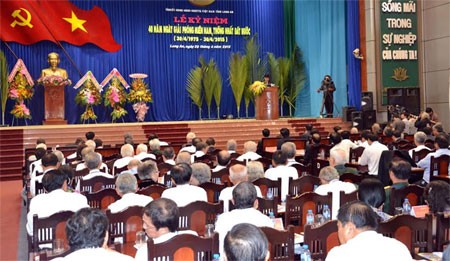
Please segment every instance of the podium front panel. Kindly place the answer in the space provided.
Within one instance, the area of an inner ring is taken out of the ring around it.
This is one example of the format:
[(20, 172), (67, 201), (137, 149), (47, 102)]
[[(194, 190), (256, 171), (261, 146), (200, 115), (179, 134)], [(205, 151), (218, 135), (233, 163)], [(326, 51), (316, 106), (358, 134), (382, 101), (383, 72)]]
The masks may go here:
[(256, 120), (275, 120), (279, 118), (279, 108), (278, 91), (278, 87), (267, 87), (261, 95), (255, 97), (256, 115)]
[(57, 119), (64, 120), (65, 114), (65, 102), (64, 87), (60, 86), (46, 86), (45, 89), (45, 118), (46, 120), (53, 119)]

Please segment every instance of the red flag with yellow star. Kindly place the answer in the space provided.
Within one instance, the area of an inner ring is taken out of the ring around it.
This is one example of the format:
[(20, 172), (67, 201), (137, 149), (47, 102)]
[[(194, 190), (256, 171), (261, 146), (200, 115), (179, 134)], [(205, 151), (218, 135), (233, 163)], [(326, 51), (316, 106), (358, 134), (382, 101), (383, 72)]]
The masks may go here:
[[(56, 1), (44, 0), (38, 1), (2, 1), (2, 28), (1, 39), (4, 41), (13, 41), (25, 44), (30, 44), (44, 40), (57, 41), (62, 41), (79, 46), (89, 43), (96, 45), (102, 49), (109, 52), (116, 52), (122, 47), (113, 38), (109, 19), (102, 9), (96, 6), (88, 11), (80, 9), (67, 0)], [(17, 20), (15, 28), (10, 26), (3, 33), (3, 26), (13, 23)], [(23, 9), (30, 10), (28, 15)], [(34, 24), (30, 29), (28, 23)], [(21, 17), (16, 14), (20, 12)]]

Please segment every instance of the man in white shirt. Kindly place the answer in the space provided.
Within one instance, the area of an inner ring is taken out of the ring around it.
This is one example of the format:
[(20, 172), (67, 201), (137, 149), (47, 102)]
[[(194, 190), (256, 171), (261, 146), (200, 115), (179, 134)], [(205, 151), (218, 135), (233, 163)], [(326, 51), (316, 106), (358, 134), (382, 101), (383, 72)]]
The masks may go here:
[(140, 206), (144, 207), (154, 199), (150, 196), (135, 194), (138, 189), (137, 179), (133, 174), (129, 173), (123, 173), (117, 177), (115, 184), (116, 186), (116, 190), (117, 194), (122, 198), (112, 203), (107, 208), (113, 213), (121, 212), (129, 207), (134, 206)]
[(237, 144), (236, 140), (232, 139), (230, 139), (229, 141), (228, 139), (226, 146), (227, 146), (227, 150), (230, 154), (230, 155), (234, 153), (236, 153), (237, 148)]
[(248, 141), (244, 143), (244, 154), (243, 154), (237, 158), (238, 161), (245, 162), (243, 161), (257, 160), (262, 157), (260, 155), (256, 153), (257, 148), (257, 144), (253, 141)]
[(170, 174), (172, 181), (176, 186), (176, 187), (169, 188), (164, 191), (161, 196), (163, 198), (167, 198), (172, 200), (180, 207), (186, 206), (188, 204), (197, 201), (207, 201), (207, 193), (203, 188), (195, 186), (189, 184), (191, 178), (192, 172), (192, 168), (186, 164), (182, 163), (174, 166), (171, 170)]
[[(234, 186), (225, 188), (221, 191), (219, 196), (219, 200), (223, 201), (224, 205), (224, 212), (228, 212), (229, 208), (229, 201), (232, 200), (232, 193), (236, 186), (242, 182), (244, 182), (248, 181), (248, 177), (247, 170), (246, 166), (239, 164), (237, 164), (232, 166), (229, 170), (230, 174), (229, 173), (230, 180), (233, 184)], [(260, 189), (258, 186), (254, 186), (257, 192), (257, 197), (261, 197), (262, 199), (262, 194)]]
[[(430, 172), (431, 158), (432, 157), (436, 158), (443, 155), (449, 155), (450, 157), (449, 143), (448, 136), (445, 134), (440, 134), (435, 138), (435, 142), (434, 144), (436, 151), (430, 153), (424, 158), (417, 163), (417, 166), (424, 169), (423, 181), (427, 182), (420, 185), (425, 185), (430, 182), (430, 176), (433, 175), (438, 175), (438, 173), (437, 172), (433, 173)], [(450, 174), (450, 164), (448, 164), (448, 170), (447, 170)]]
[(289, 141), (284, 143), (283, 144), (281, 147), (281, 151), (282, 151), (286, 154), (287, 158), (287, 166), (291, 166), (295, 164), (302, 164), (295, 160), (296, 152), (296, 147), (295, 143)]
[(134, 156), (134, 160), (135, 159), (142, 161), (143, 159), (150, 158), (154, 160), (156, 160), (156, 156), (153, 154), (148, 153), (148, 146), (145, 144), (141, 143), (137, 146), (136, 151), (136, 155)]
[(352, 149), (357, 147), (358, 146), (349, 140), (350, 134), (348, 131), (342, 131), (343, 135), (345, 133), (346, 140), (345, 138), (344, 140), (340, 133), (334, 133), (330, 134), (330, 141), (331, 141), (335, 144), (330, 150), (330, 154), (333, 150), (334, 151), (339, 149), (344, 151), (346, 156), (345, 159), (345, 163), (348, 163), (349, 161), (350, 150), (352, 147)]
[(424, 132), (420, 131), (419, 131), (414, 134), (414, 143), (416, 146), (416, 147), (408, 151), (410, 157), (414, 160), (413, 157), (413, 151), (415, 151), (416, 152), (421, 150), (424, 149), (431, 151), (431, 149), (424, 145), (427, 138), (427, 136)]
[(194, 163), (196, 159), (197, 158), (201, 157), (205, 155), (207, 155), (206, 154), (208, 147), (206, 143), (204, 142), (197, 142), (195, 145), (196, 149), (195, 153), (191, 155), (191, 162)]
[(181, 151), (183, 152), (179, 152), (176, 158), (175, 163), (177, 164), (184, 163), (190, 165), (191, 165), (191, 155), (190, 153), (186, 151)]
[(368, 141), (369, 147), (365, 148), (359, 160), (359, 164), (362, 165), (368, 165), (369, 174), (372, 175), (378, 175), (378, 168), (381, 155), (383, 151), (387, 151), (388, 147), (382, 144), (378, 141), (378, 137), (376, 134), (372, 133), (368, 135)]
[[(112, 179), (115, 177), (110, 174), (100, 171), (100, 167), (101, 167), (103, 163), (102, 163), (100, 154), (95, 152), (91, 151), (84, 156), (85, 162), (83, 163), (85, 167), (89, 169), (89, 173), (81, 178), (83, 180), (87, 180), (100, 176)], [(80, 191), (80, 182), (78, 182), (77, 186), (77, 190)]]
[(56, 169), (54, 169), (47, 172), (43, 177), (42, 181), (44, 188), (48, 193), (36, 195), (31, 201), (29, 211), (27, 215), (27, 223), (26, 227), (29, 235), (32, 235), (33, 231), (33, 215), (37, 215), (41, 218), (50, 216), (58, 212), (65, 211), (76, 211), (82, 208), (89, 207), (85, 196), (77, 193), (67, 192), (67, 182), (69, 177)]
[[(198, 235), (195, 231), (190, 230), (178, 231), (179, 225), (179, 210), (177, 204), (172, 200), (165, 198), (160, 198), (153, 201), (144, 207), (142, 219), (143, 221), (143, 228), (149, 238), (152, 238), (155, 244), (162, 243), (170, 239), (179, 234), (189, 234)], [(144, 244), (138, 248), (135, 257), (135, 261), (147, 261), (148, 259), (147, 244)]]
[(411, 254), (406, 246), (398, 240), (384, 236), (376, 232), (378, 224), (377, 219), (377, 214), (372, 210), (370, 206), (363, 202), (357, 201), (346, 204), (340, 208), (338, 216), (338, 235), (341, 245), (331, 249), (326, 258), (326, 261), (339, 261), (344, 260), (348, 261), (371, 260), (385, 260), (408, 261), (412, 260)]
[(129, 161), (134, 158), (133, 157), (134, 153), (134, 149), (132, 145), (130, 144), (123, 144), (121, 148), (120, 153), (122, 157), (122, 158), (116, 160), (113, 165), (113, 175), (115, 175), (116, 174), (114, 169), (117, 168), (121, 168), (128, 165)]
[(37, 181), (38, 183), (42, 183), (42, 180), (45, 174), (51, 170), (58, 169), (60, 165), (60, 163), (58, 160), (57, 156), (53, 153), (52, 152), (44, 155), (41, 159), (41, 167), (43, 171), (43, 174), (41, 175), (36, 176), (32, 176), (30, 180), (30, 191), (33, 198), (36, 194), (36, 190), (35, 186)]
[(287, 166), (287, 156), (282, 150), (278, 150), (273, 153), (272, 162), (273, 168), (269, 168), (265, 173), (265, 178), (276, 181), (281, 177), (281, 200), (284, 202), (288, 193), (289, 187), (289, 178), (298, 179), (298, 174), (297, 170), (293, 167)]
[(162, 156), (164, 162), (173, 166), (175, 165), (175, 160), (174, 162), (175, 154), (173, 147), (167, 147), (165, 148), (164, 148)]
[(332, 192), (332, 217), (334, 220), (337, 215), (340, 203), (340, 191), (344, 191), (347, 194), (352, 192), (357, 189), (355, 185), (351, 183), (347, 182), (343, 182), (339, 180), (339, 173), (333, 166), (328, 166), (321, 169), (319, 176), (322, 185), (317, 187), (314, 192), (320, 195), (326, 195), (330, 192)]
[(247, 182), (240, 182), (233, 191), (233, 202), (236, 208), (229, 212), (221, 214), (218, 218), (215, 225), (215, 231), (219, 233), (219, 248), (222, 257), (224, 253), (223, 248), (224, 239), (227, 233), (232, 229), (234, 225), (242, 223), (249, 223), (259, 227), (274, 227), (273, 223), (269, 217), (261, 213), (258, 209), (258, 203), (256, 190), (254, 184)]
[(83, 208), (78, 211), (67, 221), (66, 226), (67, 240), (68, 238), (69, 245), (72, 252), (63, 258), (54, 260), (105, 260), (130, 261), (134, 259), (129, 256), (119, 253), (108, 248), (108, 219), (105, 214), (100, 209)]
[(230, 161), (230, 154), (229, 152), (225, 150), (221, 150), (217, 155), (217, 165), (213, 170), (212, 168), (212, 172), (217, 172), (223, 169), (227, 168), (228, 165)]
[(193, 144), (193, 139), (196, 138), (196, 134), (194, 132), (190, 132), (186, 134), (186, 141), (187, 143), (183, 145), (179, 152), (185, 151), (191, 153), (191, 154), (195, 153), (196, 149), (194, 145)]

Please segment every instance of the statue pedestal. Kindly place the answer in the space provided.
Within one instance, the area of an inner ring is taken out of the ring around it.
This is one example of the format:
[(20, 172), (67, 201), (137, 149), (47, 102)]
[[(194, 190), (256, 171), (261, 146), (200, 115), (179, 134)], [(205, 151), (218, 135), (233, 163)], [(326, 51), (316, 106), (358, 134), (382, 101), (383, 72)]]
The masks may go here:
[(43, 122), (44, 125), (52, 125), (67, 124), (67, 121), (64, 119), (65, 115), (65, 103), (64, 86), (46, 85), (45, 88), (45, 119)]
[(260, 95), (255, 97), (256, 113), (256, 120), (275, 120), (279, 118), (279, 106), (278, 91), (278, 87), (269, 87), (264, 89), (263, 93)]

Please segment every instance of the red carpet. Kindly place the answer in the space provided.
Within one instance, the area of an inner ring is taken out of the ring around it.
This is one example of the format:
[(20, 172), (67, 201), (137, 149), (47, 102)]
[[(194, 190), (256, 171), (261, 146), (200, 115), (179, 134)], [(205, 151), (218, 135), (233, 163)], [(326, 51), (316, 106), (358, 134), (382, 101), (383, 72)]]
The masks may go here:
[(22, 181), (6, 181), (0, 182), (0, 253), (0, 260), (17, 260), (17, 255), (19, 232), (20, 218), (20, 214), (22, 201), (20, 196)]

